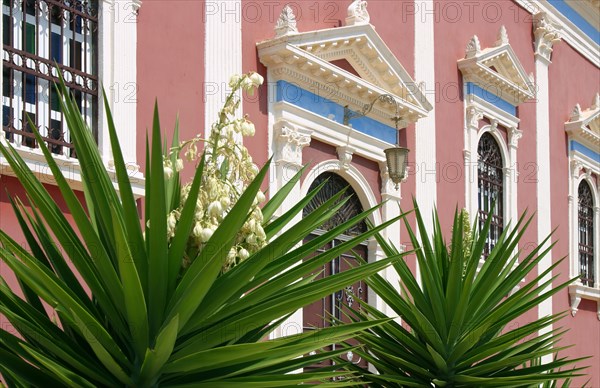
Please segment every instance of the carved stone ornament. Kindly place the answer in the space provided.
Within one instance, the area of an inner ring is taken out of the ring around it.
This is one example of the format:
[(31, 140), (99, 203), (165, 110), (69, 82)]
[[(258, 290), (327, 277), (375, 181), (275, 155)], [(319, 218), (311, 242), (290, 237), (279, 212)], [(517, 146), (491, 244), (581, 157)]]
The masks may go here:
[(302, 165), (302, 151), (304, 147), (309, 145), (311, 140), (311, 135), (310, 131), (298, 128), (284, 121), (276, 124), (274, 130), (276, 154), (276, 161), (283, 161)]
[(352, 162), (352, 158), (353, 154), (355, 151), (352, 147), (344, 146), (339, 146), (341, 147), (337, 147), (337, 152), (341, 170), (347, 170)]
[(575, 294), (571, 294), (570, 297), (571, 310), (571, 314), (574, 318), (578, 310), (578, 307), (581, 301), (581, 297), (580, 296)]
[(470, 58), (474, 57), (481, 52), (481, 46), (478, 38), (475, 34), (468, 43), (466, 47), (466, 53), (465, 58)]
[(369, 24), (370, 20), (369, 14), (367, 10), (367, 1), (361, 0), (355, 0), (349, 5), (347, 14), (346, 23), (347, 26), (356, 25), (364, 25)]
[(296, 18), (291, 7), (287, 4), (282, 10), (280, 15), (276, 23), (275, 30), (275, 37), (279, 37), (292, 34), (298, 33)]
[(515, 127), (510, 127), (509, 130), (509, 143), (511, 147), (515, 147), (515, 149), (518, 145), (518, 142), (521, 138), (524, 132), (520, 130)]
[(468, 127), (471, 128), (478, 129), (479, 127), (479, 121), (483, 118), (483, 114), (479, 109), (472, 105), (467, 107), (466, 112), (466, 118)]
[(580, 161), (576, 160), (572, 160), (571, 163), (571, 176), (574, 178), (578, 178), (580, 174), (581, 169), (583, 168), (583, 164)]
[(496, 134), (498, 133), (498, 120), (496, 119), (490, 119), (491, 123), (490, 132)]
[(597, 93), (594, 98), (592, 104), (592, 105), (590, 109), (593, 110), (600, 109), (600, 93)]
[(496, 47), (498, 47), (509, 43), (509, 39), (508, 36), (507, 31), (504, 25), (503, 24), (500, 28), (497, 39), (496, 44), (495, 42)]
[(535, 40), (535, 53), (537, 58), (540, 58), (550, 63), (551, 55), (553, 49), (553, 45), (561, 40), (559, 32), (560, 26), (553, 24), (548, 16), (545, 12), (541, 12), (534, 15), (534, 22), (533, 24)]
[(576, 104), (571, 113), (570, 117), (570, 121), (579, 121), (581, 118), (582, 110), (580, 104)]

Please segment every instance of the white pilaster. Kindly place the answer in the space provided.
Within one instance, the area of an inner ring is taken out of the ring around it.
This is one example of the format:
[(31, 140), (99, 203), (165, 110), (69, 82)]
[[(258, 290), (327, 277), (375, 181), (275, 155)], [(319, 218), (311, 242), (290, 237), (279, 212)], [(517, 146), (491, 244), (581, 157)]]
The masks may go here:
[[(430, 216), (435, 204), (437, 196), (436, 145), (436, 134), (435, 130), (436, 114), (435, 103), (428, 116), (423, 118), (416, 123), (415, 161), (416, 165), (414, 178), (416, 182), (416, 197), (429, 231), (432, 232), (433, 228), (432, 221)], [(420, 0), (415, 5), (420, 11), (415, 14), (415, 80), (422, 81), (426, 91), (435, 91), (434, 42), (434, 28), (435, 16), (434, 9), (435, 5), (432, 0)]]
[[(542, 242), (551, 232), (552, 228), (550, 153), (549, 104), (548, 67), (551, 62), (552, 45), (559, 40), (558, 32), (545, 13), (534, 14), (535, 62), (537, 86), (536, 121), (536, 163), (538, 167), (537, 184), (537, 213), (538, 243)], [(544, 317), (553, 314), (552, 297), (540, 303), (538, 309), (538, 317)], [(538, 263), (538, 274), (544, 273), (552, 264), (552, 252), (550, 252)], [(551, 278), (552, 274), (548, 273), (540, 282), (545, 282)], [(552, 331), (552, 326), (547, 326), (540, 334)], [(545, 362), (550, 361), (552, 356), (544, 358)]]
[[(312, 131), (296, 126), (285, 120), (279, 120), (273, 125), (274, 175), (275, 179), (271, 181), (269, 189), (270, 193), (275, 193), (285, 185), (302, 167), (302, 149), (310, 144)], [(271, 333), (271, 338), (276, 338), (295, 334), (299, 334), (303, 332), (303, 309), (299, 309)], [(301, 185), (299, 181), (293, 188), (277, 211), (276, 216), (282, 215), (302, 199)], [(288, 225), (292, 225), (300, 221), (302, 217), (301, 211)]]
[[(212, 125), (216, 121), (220, 110), (230, 89), (228, 85), (229, 78), (234, 74), (242, 74), (242, 13), (241, 0), (227, 0), (229, 1), (213, 2), (207, 1), (205, 7), (205, 61), (204, 65), (205, 73), (204, 89), (205, 131), (209, 131)], [(240, 104), (240, 116), (243, 104)]]
[[(137, 63), (136, 57), (137, 37), (137, 14), (142, 1), (104, 0), (101, 5), (99, 44), (101, 49), (99, 57), (99, 77), (107, 95), (113, 118), (119, 137), (124, 159), (134, 175), (138, 172), (136, 149)], [(112, 156), (108, 132), (108, 124), (105, 117), (104, 104), (101, 96), (98, 101), (99, 113), (99, 148), (103, 159), (109, 167), (112, 166)]]

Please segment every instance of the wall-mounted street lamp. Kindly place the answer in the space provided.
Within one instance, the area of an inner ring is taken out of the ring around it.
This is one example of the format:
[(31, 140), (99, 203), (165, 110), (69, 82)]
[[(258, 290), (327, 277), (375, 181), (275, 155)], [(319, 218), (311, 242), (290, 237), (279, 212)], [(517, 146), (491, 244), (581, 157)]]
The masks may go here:
[(382, 94), (376, 98), (369, 104), (365, 105), (362, 111), (357, 113), (350, 110), (347, 105), (344, 108), (344, 113), (343, 124), (348, 126), (351, 119), (365, 116), (373, 109), (374, 105), (377, 101), (382, 101), (390, 104), (394, 104), (396, 108), (396, 115), (390, 119), (395, 123), (396, 133), (396, 143), (395, 147), (389, 148), (384, 150), (386, 157), (388, 172), (390, 178), (395, 185), (396, 190), (399, 188), (399, 183), (406, 177), (409, 148), (400, 147), (399, 134), (399, 123), (401, 120), (399, 104), (391, 94)]

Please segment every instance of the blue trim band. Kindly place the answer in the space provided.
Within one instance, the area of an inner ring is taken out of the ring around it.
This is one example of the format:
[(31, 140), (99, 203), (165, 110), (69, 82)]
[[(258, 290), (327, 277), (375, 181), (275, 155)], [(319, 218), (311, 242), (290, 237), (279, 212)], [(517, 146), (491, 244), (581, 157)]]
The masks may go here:
[[(276, 102), (285, 101), (323, 117), (329, 118), (333, 115), (333, 120), (339, 123), (343, 123), (344, 107), (336, 102), (301, 88), (287, 81), (277, 81), (276, 94)], [(395, 128), (381, 123), (368, 117), (359, 117), (351, 120), (352, 128), (360, 132), (389, 143), (395, 144), (397, 137)]]
[(570, 6), (563, 0), (549, 0), (549, 3), (578, 27), (585, 34), (593, 40), (596, 44), (600, 44), (600, 32), (575, 10)]
[(517, 110), (515, 106), (493, 93), (480, 87), (472, 82), (466, 82), (466, 94), (470, 94), (475, 95), (479, 97), (502, 110), (514, 116), (518, 115), (517, 114)]
[(590, 158), (596, 162), (600, 163), (600, 152), (596, 151), (595, 151), (576, 141), (572, 140), (571, 139), (570, 146), (570, 150), (579, 152), (580, 153)]

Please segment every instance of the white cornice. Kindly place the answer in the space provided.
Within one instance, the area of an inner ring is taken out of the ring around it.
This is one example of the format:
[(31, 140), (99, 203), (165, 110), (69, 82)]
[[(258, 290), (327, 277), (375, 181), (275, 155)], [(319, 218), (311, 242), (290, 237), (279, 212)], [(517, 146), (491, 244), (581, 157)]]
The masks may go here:
[(562, 28), (561, 33), (561, 37), (570, 45), (596, 66), (600, 68), (600, 46), (582, 31), (571, 21), (550, 4), (547, 0), (516, 0), (514, 1), (526, 10), (533, 15), (540, 12), (547, 12)]
[(565, 130), (568, 134), (570, 139), (577, 141), (595, 150), (600, 149), (600, 94), (597, 94), (595, 97), (591, 107), (585, 110), (581, 109), (580, 104), (577, 104), (571, 113), (570, 119), (565, 124)]
[[(56, 185), (56, 181), (51, 171), (41, 150), (22, 146), (15, 146), (11, 144), (39, 181), (46, 184)], [(81, 173), (81, 167), (79, 161), (75, 158), (66, 157), (61, 155), (53, 155), (54, 159), (62, 174), (65, 178), (72, 189), (78, 191), (83, 191), (83, 183)], [(136, 198), (140, 198), (145, 196), (145, 180), (137, 165), (129, 164), (127, 166), (133, 193)], [(0, 175), (16, 176), (7, 160), (2, 156), (0, 156)], [(116, 190), (119, 191), (117, 178), (114, 169), (107, 167), (107, 172)], [(4, 145), (9, 146), (4, 138), (0, 138), (0, 142)]]
[(385, 157), (383, 150), (392, 146), (390, 143), (385, 142), (341, 124), (308, 111), (295, 105), (283, 101), (273, 104), (273, 112), (274, 122), (284, 120), (305, 128), (309, 128), (313, 131), (311, 137), (324, 143), (337, 147), (351, 146), (355, 155), (359, 155), (373, 161), (385, 163)]
[[(394, 96), (400, 108), (400, 113), (404, 120), (405, 125), (415, 122), (420, 118), (425, 117), (432, 107), (419, 88), (372, 27), (368, 24), (350, 26), (286, 35), (257, 44), (260, 60), (277, 78), (268, 81), (273, 82), (281, 79), (301, 83), (303, 87), (309, 86), (309, 91), (324, 90), (328, 93), (325, 97), (335, 96), (339, 105), (348, 105), (351, 109), (360, 111), (366, 105), (382, 94), (390, 94)], [(372, 117), (389, 125), (389, 117), (395, 113), (395, 107), (379, 104)], [(338, 59), (347, 59), (360, 75), (359, 77), (329, 62)]]

